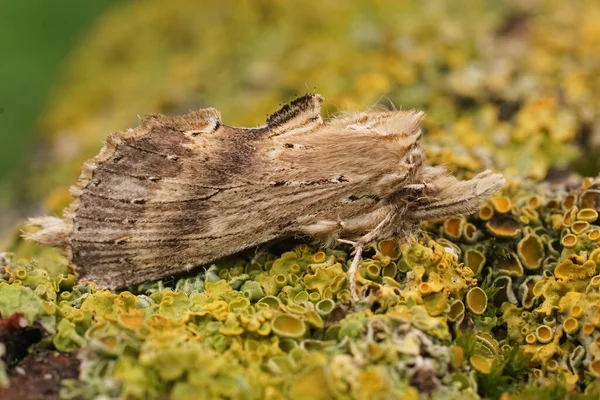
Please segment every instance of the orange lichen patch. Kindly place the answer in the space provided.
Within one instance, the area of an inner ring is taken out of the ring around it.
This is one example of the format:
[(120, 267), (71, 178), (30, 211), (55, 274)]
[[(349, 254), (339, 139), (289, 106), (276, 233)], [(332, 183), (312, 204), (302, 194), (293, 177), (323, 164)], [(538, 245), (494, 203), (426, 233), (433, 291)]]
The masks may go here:
[(392, 311), (387, 313), (387, 315), (394, 319), (400, 320), (403, 321), (412, 322), (414, 318), (413, 314), (409, 312), (398, 310), (396, 311)]
[(564, 210), (568, 210), (572, 208), (575, 204), (576, 200), (577, 199), (575, 195), (571, 194), (568, 194), (564, 199), (562, 203), (562, 206)]
[(549, 360), (546, 367), (547, 371), (551, 372), (555, 372), (558, 370), (559, 366), (559, 365), (558, 361), (554, 360)]
[(507, 275), (513, 277), (519, 277), (523, 275), (524, 271), (522, 264), (517, 255), (511, 252), (507, 258), (497, 258), (494, 264), (494, 268), (501, 274)]
[(588, 257), (588, 259), (592, 260), (598, 264), (599, 262), (600, 264), (600, 246), (592, 251)]
[(585, 323), (582, 328), (583, 333), (586, 335), (592, 335), (595, 329), (594, 325), (593, 325), (589, 323)]
[(553, 331), (550, 326), (545, 325), (541, 325), (536, 329), (535, 334), (536, 338), (539, 343), (545, 344), (549, 343), (552, 339), (554, 335)]
[(394, 278), (398, 270), (398, 269), (395, 263), (391, 263), (387, 265), (382, 269), (382, 277), (385, 277)]
[(313, 257), (314, 262), (318, 263), (322, 263), (325, 262), (327, 257), (325, 252), (321, 251), (316, 252)]
[(479, 210), (478, 215), (481, 220), (486, 221), (490, 220), (493, 216), (494, 214), (494, 210), (492, 206), (488, 203), (486, 202), (481, 206)]
[(482, 270), (485, 264), (486, 260), (485, 255), (481, 252), (474, 249), (470, 249), (465, 252), (464, 260), (465, 258), (465, 266), (471, 270), (475, 276), (479, 274)]
[(444, 291), (431, 294), (423, 298), (423, 303), (427, 311), (430, 316), (435, 317), (440, 316), (445, 310), (448, 303), (448, 294)]
[(537, 341), (536, 335), (532, 334), (534, 333), (530, 333), (526, 335), (525, 340), (527, 344), (535, 344)]
[(450, 310), (447, 315), (448, 320), (452, 322), (454, 322), (462, 318), (463, 314), (464, 316), (465, 308), (464, 304), (461, 300), (457, 300), (451, 304)]
[(533, 270), (538, 269), (541, 265), (545, 255), (544, 246), (539, 237), (534, 235), (527, 235), (518, 243), (517, 250), (518, 255), (524, 267), (529, 270)]
[(379, 249), (384, 256), (388, 256), (393, 260), (397, 260), (400, 255), (400, 248), (399, 244), (397, 240), (381, 240), (378, 244)]
[(539, 297), (543, 295), (553, 284), (552, 280), (546, 279), (540, 279), (534, 284), (532, 292), (535, 297)]
[(596, 241), (600, 240), (600, 229), (593, 229), (589, 232), (588, 233), (588, 239), (593, 242), (598, 242)]
[(512, 206), (512, 202), (508, 197), (504, 196), (497, 196), (490, 199), (490, 203), (491, 203), (495, 211), (501, 214), (503, 214), (509, 212)]
[(582, 361), (585, 356), (586, 351), (584, 347), (585, 346), (579, 345), (573, 350), (569, 356), (569, 362), (573, 367), (577, 367)]
[(304, 322), (308, 325), (314, 328), (318, 328), (319, 329), (324, 327), (324, 323), (322, 318), (321, 317), (317, 312), (313, 310), (308, 310), (304, 315)]
[(474, 287), (468, 291), (465, 299), (467, 308), (475, 315), (480, 315), (484, 313), (487, 307), (487, 301), (488, 301), (486, 293), (482, 289), (478, 287)]
[(495, 356), (500, 352), (500, 348), (496, 340), (493, 335), (488, 332), (480, 331), (475, 333), (478, 342), (481, 346), (479, 349), (480, 354), (483, 354), (491, 356)]
[(462, 365), (464, 361), (465, 354), (463, 348), (457, 345), (451, 345), (450, 348), (452, 359), (452, 365), (454, 369), (459, 369)]
[[(582, 313), (584, 308), (578, 305), (585, 302), (585, 294), (574, 291), (570, 291), (559, 298), (558, 309), (559, 313), (564, 315), (569, 314), (571, 316), (577, 318), (582, 316), (580, 315), (573, 316), (572, 313), (573, 309), (577, 313)], [(548, 289), (552, 290), (556, 286), (552, 285), (549, 285)]]
[(298, 338), (303, 336), (306, 332), (306, 328), (304, 322), (295, 316), (290, 314), (280, 314), (274, 318), (271, 322), (271, 327), (274, 333), (281, 337), (288, 338)]
[(590, 278), (595, 275), (596, 271), (596, 263), (592, 260), (586, 261), (583, 265), (575, 264), (570, 257), (557, 265), (554, 272), (556, 278), (564, 280), (581, 280), (585, 279)]
[(571, 225), (571, 229), (572, 231), (575, 235), (579, 235), (585, 233), (590, 227), (590, 226), (589, 222), (585, 221), (576, 221)]
[(397, 264), (398, 271), (399, 271), (403, 273), (407, 272), (410, 268), (409, 266), (404, 259), (400, 259)]
[(374, 263), (370, 263), (365, 269), (365, 274), (368, 279), (373, 280), (377, 280), (381, 271), (381, 270), (380, 266)]
[(418, 289), (421, 295), (425, 296), (431, 293), (431, 286), (428, 284), (430, 283), (422, 282), (418, 287)]
[(136, 330), (143, 326), (145, 320), (145, 316), (141, 313), (137, 313), (131, 312), (133, 313), (126, 313), (117, 315), (117, 322), (122, 326), (134, 330)]
[(533, 208), (529, 207), (526, 206), (521, 209), (522, 216), (525, 216), (532, 223), (538, 223), (539, 221), (539, 213), (535, 210)]
[(584, 221), (591, 223), (595, 222), (598, 218), (598, 213), (595, 209), (589, 208), (584, 208), (577, 213), (577, 220)]
[(27, 275), (28, 275), (26, 270), (24, 268), (20, 268), (15, 271), (15, 276), (17, 279), (22, 281), (22, 280), (26, 279)]
[(561, 240), (561, 244), (566, 248), (574, 248), (577, 244), (578, 240), (577, 236), (571, 233), (564, 235)]
[(573, 334), (577, 332), (579, 328), (579, 324), (577, 320), (574, 318), (567, 318), (563, 323), (563, 328), (567, 334)]
[(529, 277), (521, 284), (520, 289), (522, 301), (523, 306), (527, 308), (531, 307), (534, 305), (533, 303), (536, 297), (533, 292), (533, 288), (537, 280), (541, 279), (540, 277), (532, 276)]
[(577, 217), (578, 209), (577, 207), (573, 207), (567, 211), (563, 214), (562, 221), (563, 228), (564, 227), (569, 227), (575, 222)]
[(560, 214), (554, 214), (549, 217), (550, 221), (550, 226), (553, 231), (558, 232), (562, 230), (563, 228), (562, 219), (562, 215)]
[(586, 177), (582, 180), (581, 184), (581, 188), (583, 189), (587, 189), (588, 188), (594, 183), (595, 179), (591, 177)]
[(582, 209), (586, 209), (587, 208), (596, 210), (600, 209), (600, 189), (592, 187), (584, 191), (580, 197), (579, 204)]
[[(589, 313), (589, 317), (588, 322), (595, 326), (595, 327), (600, 328), (600, 301), (596, 301), (594, 305), (592, 302), (591, 308), (590, 306), (591, 312)], [(590, 296), (597, 295), (595, 296), (599, 295), (597, 293), (595, 294), (590, 294)]]
[(555, 327), (556, 325), (556, 318), (553, 316), (545, 316), (543, 319), (543, 323), (551, 327)]
[(600, 360), (593, 360), (595, 361), (591, 362), (589, 368), (590, 368), (590, 372), (596, 376), (596, 377), (600, 377)]
[(575, 305), (571, 308), (570, 313), (573, 318), (580, 319), (584, 314), (584, 308), (579, 305)]
[(467, 243), (474, 243), (476, 242), (478, 237), (477, 233), (477, 229), (475, 225), (471, 223), (466, 223), (463, 228), (463, 237)]
[(509, 216), (501, 216), (491, 220), (486, 223), (486, 227), (491, 234), (496, 237), (501, 238), (513, 238), (519, 235), (521, 231), (521, 224), (516, 219)]
[(550, 253), (554, 256), (559, 256), (562, 250), (562, 244), (560, 243), (560, 239), (552, 238), (547, 241), (547, 248)]
[(480, 355), (476, 354), (471, 356), (469, 360), (473, 368), (477, 371), (483, 374), (488, 374), (491, 372), (493, 361), (493, 359), (489, 359)]
[(531, 356), (530, 363), (531, 366), (540, 365), (543, 369), (550, 360), (562, 356), (564, 352), (559, 343), (559, 341), (562, 336), (562, 330), (558, 330), (554, 336), (553, 340), (549, 343), (545, 344), (528, 344), (522, 347), (524, 354)]
[(540, 196), (534, 195), (530, 197), (527, 203), (529, 207), (536, 209), (541, 203), (541, 198), (539, 197)]
[(546, 207), (550, 210), (556, 211), (560, 211), (559, 210), (561, 206), (560, 202), (556, 199), (551, 199), (553, 200), (549, 200), (546, 204)]
[(445, 220), (443, 225), (443, 229), (444, 233), (448, 238), (456, 240), (460, 238), (462, 233), (463, 227), (465, 221), (464, 217), (452, 217)]

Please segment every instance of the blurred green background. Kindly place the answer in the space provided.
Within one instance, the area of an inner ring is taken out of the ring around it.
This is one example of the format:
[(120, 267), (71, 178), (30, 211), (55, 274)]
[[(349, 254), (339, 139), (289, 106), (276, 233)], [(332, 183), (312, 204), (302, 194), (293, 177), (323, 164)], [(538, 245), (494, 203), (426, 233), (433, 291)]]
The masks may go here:
[[(119, 0), (97, 0), (91, 1), (69, 0), (30, 0), (24, 1), (2, 0), (0, 6), (0, 184), (3, 194), (0, 198), (5, 214), (8, 201), (14, 203), (19, 195), (15, 189), (22, 181), (22, 177), (19, 173), (31, 160), (39, 129), (38, 118), (49, 98), (49, 93), (60, 76), (62, 68), (71, 48), (81, 41), (86, 31), (95, 21), (99, 15)], [(5, 218), (7, 224), (9, 219)]]

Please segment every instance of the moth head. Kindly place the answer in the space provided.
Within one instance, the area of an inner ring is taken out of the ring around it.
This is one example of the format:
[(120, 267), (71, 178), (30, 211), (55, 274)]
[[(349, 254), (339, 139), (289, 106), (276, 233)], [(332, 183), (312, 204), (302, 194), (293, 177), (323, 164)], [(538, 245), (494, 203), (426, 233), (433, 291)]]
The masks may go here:
[[(303, 182), (308, 178), (318, 176), (324, 181), (341, 182), (365, 182), (365, 190), (375, 190), (378, 197), (386, 197), (393, 194), (404, 181), (420, 167), (424, 159), (423, 151), (420, 146), (422, 112), (410, 110), (372, 111), (339, 114), (332, 118), (322, 121), (320, 114), (321, 97), (317, 95), (307, 95), (289, 104), (268, 119), (266, 136), (268, 143), (265, 147), (266, 159), (275, 161), (278, 165), (291, 166), (288, 176), (278, 181)], [(359, 198), (363, 193), (356, 193)]]

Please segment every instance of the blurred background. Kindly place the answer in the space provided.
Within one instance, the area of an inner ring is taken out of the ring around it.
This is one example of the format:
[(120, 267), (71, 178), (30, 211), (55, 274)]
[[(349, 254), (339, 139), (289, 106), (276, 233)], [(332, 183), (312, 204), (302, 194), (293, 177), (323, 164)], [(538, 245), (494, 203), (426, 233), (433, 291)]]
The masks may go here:
[(86, 32), (95, 22), (100, 15), (111, 6), (117, 4), (118, 0), (100, 0), (87, 3), (75, 0), (58, 0), (50, 2), (42, 0), (33, 0), (25, 2), (2, 0), (0, 4), (0, 188), (0, 233), (8, 228), (27, 208), (27, 201), (32, 205), (35, 199), (27, 197), (27, 176), (23, 173), (29, 163), (35, 163), (34, 152), (42, 146), (39, 121), (40, 116), (52, 98), (51, 90), (57, 86), (70, 51), (74, 47), (81, 44)]
[(106, 134), (138, 125), (142, 115), (153, 112), (179, 114), (208, 105), (221, 110), (225, 124), (258, 126), (283, 103), (314, 89), (325, 97), (324, 114), (375, 107), (419, 108), (425, 111), (425, 144), (430, 162), (447, 164), (456, 174), (467, 177), (484, 168), (495, 168), (510, 177), (541, 180), (573, 172), (589, 175), (598, 174), (597, 150), (600, 144), (600, 3), (596, 0), (507, 0), (492, 2), (481, 0), (332, 0), (328, 1), (240, 0), (225, 2), (210, 0), (97, 0), (90, 2), (67, 0), (14, 2), (0, 1), (0, 235), (13, 237), (20, 218), (45, 213), (58, 215), (69, 202), (68, 187), (77, 180), (82, 162), (99, 152)]

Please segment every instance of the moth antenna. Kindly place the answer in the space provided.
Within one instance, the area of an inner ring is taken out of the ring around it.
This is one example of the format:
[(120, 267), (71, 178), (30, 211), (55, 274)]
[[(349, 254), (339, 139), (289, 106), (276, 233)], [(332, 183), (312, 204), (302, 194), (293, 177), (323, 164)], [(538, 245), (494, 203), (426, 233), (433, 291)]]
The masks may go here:
[(267, 126), (271, 129), (273, 136), (277, 136), (287, 132), (292, 132), (297, 133), (299, 130), (306, 131), (313, 129), (319, 125), (324, 124), (320, 114), (323, 97), (317, 94), (307, 94), (283, 106), (276, 112), (267, 118)]
[(30, 226), (36, 226), (40, 227), (40, 230), (32, 233), (28, 232), (24, 233), (23, 236), (26, 240), (33, 241), (43, 246), (60, 247), (66, 244), (68, 237), (71, 232), (71, 228), (69, 224), (62, 219), (57, 217), (45, 216), (46, 217), (29, 218), (27, 225)]

